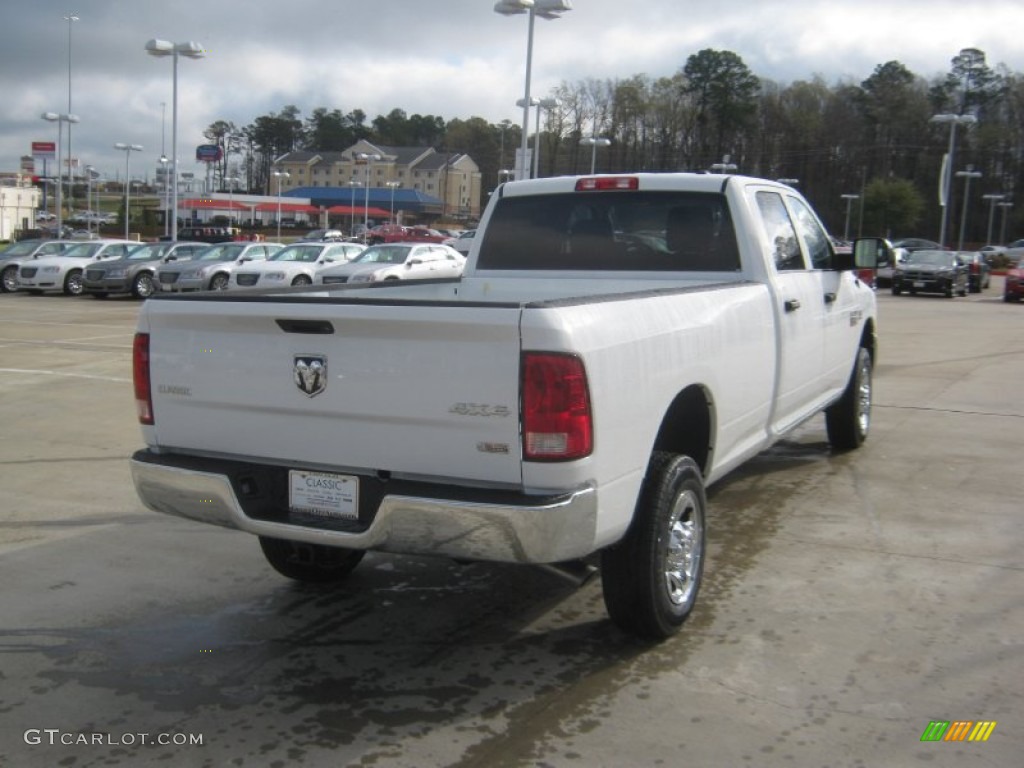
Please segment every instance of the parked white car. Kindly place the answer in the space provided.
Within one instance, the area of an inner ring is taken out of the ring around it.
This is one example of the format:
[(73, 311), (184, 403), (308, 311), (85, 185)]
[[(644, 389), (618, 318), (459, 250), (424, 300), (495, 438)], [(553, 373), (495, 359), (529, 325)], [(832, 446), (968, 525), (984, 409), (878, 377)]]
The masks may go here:
[(451, 247), (438, 244), (392, 243), (371, 246), (350, 262), (322, 270), (316, 279), (317, 283), (328, 284), (370, 282), (417, 279), (460, 277), (465, 264), (465, 258)]
[(252, 262), (263, 261), (284, 248), (284, 244), (264, 242), (232, 242), (214, 244), (205, 248), (189, 262), (163, 264), (157, 272), (157, 284), (162, 291), (227, 290), (231, 274), (237, 267)]
[(89, 265), (99, 261), (120, 259), (126, 257), (131, 250), (140, 244), (136, 241), (113, 239), (101, 239), (77, 243), (69, 246), (60, 254), (23, 263), (19, 268), (17, 276), (17, 290), (36, 293), (61, 291), (68, 295), (81, 295), (84, 291), (84, 271)]
[(0, 292), (8, 293), (17, 291), (17, 276), (18, 270), (22, 263), (58, 254), (72, 244), (67, 241), (52, 239), (34, 239), (15, 242), (0, 250)]
[(443, 244), (450, 246), (463, 255), (468, 255), (476, 233), (476, 229), (461, 231), (458, 235), (445, 240)]
[(364, 250), (365, 246), (351, 243), (297, 243), (285, 247), (263, 261), (250, 262), (232, 272), (228, 285), (229, 289), (254, 287), (273, 288), (294, 285), (311, 285), (320, 271), (337, 263), (347, 263)]

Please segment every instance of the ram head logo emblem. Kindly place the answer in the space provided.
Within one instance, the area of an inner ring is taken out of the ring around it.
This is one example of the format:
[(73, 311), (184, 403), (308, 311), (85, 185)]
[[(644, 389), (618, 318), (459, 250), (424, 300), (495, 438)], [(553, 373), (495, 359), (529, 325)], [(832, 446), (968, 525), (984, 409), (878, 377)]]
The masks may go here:
[(294, 359), (293, 376), (296, 386), (309, 397), (313, 397), (323, 392), (327, 385), (327, 357), (320, 355), (296, 355)]

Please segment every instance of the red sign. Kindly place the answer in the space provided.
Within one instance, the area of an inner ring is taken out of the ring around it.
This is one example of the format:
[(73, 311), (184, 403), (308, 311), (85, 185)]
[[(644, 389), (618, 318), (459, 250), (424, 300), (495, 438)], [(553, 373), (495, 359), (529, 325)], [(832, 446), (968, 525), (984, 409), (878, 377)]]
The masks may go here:
[(55, 157), (56, 149), (56, 142), (35, 141), (31, 143), (32, 151), (32, 156), (51, 159)]

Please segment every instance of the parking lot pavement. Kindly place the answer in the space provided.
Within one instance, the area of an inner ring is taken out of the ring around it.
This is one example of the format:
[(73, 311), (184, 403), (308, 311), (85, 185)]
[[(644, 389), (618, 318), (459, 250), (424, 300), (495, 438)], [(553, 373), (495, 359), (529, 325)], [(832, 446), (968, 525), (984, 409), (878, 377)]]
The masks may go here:
[[(148, 513), (136, 500), (124, 461), (139, 444), (130, 381), (130, 347), (137, 302), (0, 295), (0, 617), (0, 765), (32, 766), (297, 764), (489, 768), (520, 766), (1017, 766), (1024, 751), (1024, 535), (1015, 467), (1024, 451), (1024, 345), (1019, 334), (1022, 306), (1003, 304), (998, 278), (988, 292), (963, 298), (879, 295), (881, 329), (872, 432), (861, 451), (831, 455), (820, 418), (710, 489), (709, 558), (699, 606), (680, 635), (656, 647), (640, 645), (619, 634), (605, 618), (597, 579), (578, 587), (544, 570), (371, 555), (343, 588), (326, 591), (286, 584), (264, 564), (252, 537)], [(986, 741), (922, 741), (925, 732), (956, 721), (995, 723)], [(137, 733), (202, 735), (202, 745), (143, 743)], [(99, 733), (107, 743), (76, 742)]]

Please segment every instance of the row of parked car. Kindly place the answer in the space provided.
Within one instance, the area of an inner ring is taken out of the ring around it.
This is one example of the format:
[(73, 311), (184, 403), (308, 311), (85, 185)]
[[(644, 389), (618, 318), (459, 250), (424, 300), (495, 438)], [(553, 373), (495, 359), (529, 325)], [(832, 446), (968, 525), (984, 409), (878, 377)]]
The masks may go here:
[[(965, 296), (968, 292), (979, 293), (990, 287), (993, 260), (999, 255), (1011, 261), (1010, 278), (1016, 271), (1015, 266), (1024, 256), (1024, 240), (1005, 246), (987, 246), (977, 251), (951, 251), (932, 241), (915, 238), (908, 238), (892, 242), (894, 258), (891, 263), (880, 264), (875, 277), (877, 287), (890, 287), (894, 296), (906, 292), (912, 294), (920, 292), (940, 293), (948, 297), (956, 295)], [(1014, 300), (1012, 296), (1003, 296), (1006, 301)], [(1014, 287), (1016, 282), (1011, 279), (1007, 281)]]
[(0, 253), (0, 287), (4, 292), (23, 291), (31, 293), (60, 292), (70, 295), (90, 294), (98, 298), (128, 294), (142, 300), (160, 291), (222, 290), (352, 282), (369, 283), (396, 280), (460, 277), (466, 257), (445, 244), (408, 242), (367, 246), (355, 243), (321, 241), (290, 244), (242, 241), (211, 244), (191, 241), (147, 243), (115, 239), (100, 239), (81, 242), (57, 240), (20, 241)]

